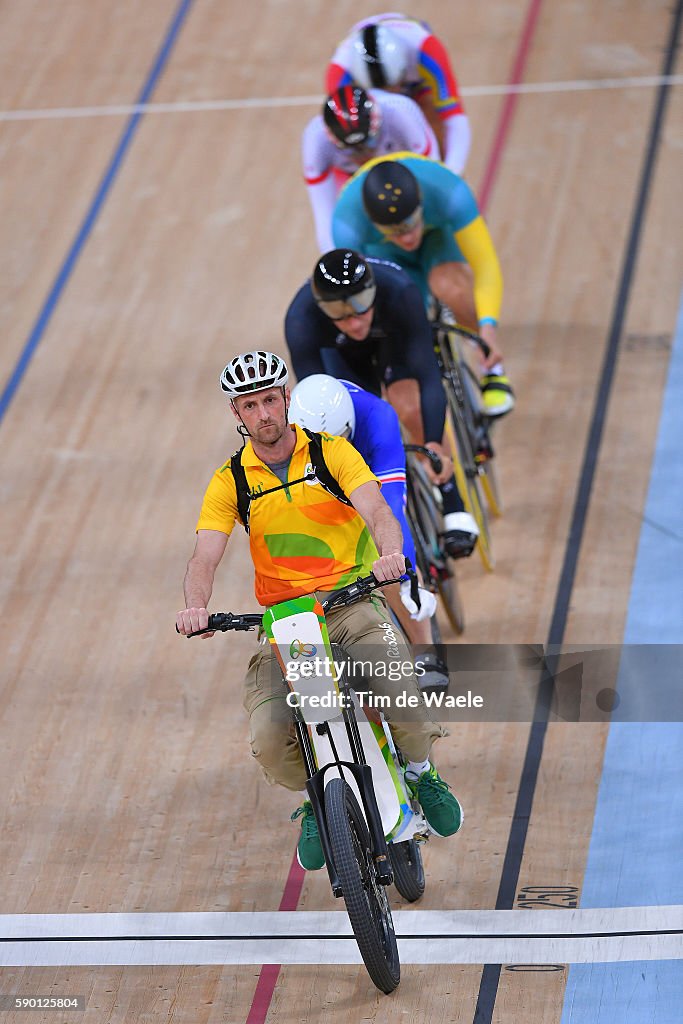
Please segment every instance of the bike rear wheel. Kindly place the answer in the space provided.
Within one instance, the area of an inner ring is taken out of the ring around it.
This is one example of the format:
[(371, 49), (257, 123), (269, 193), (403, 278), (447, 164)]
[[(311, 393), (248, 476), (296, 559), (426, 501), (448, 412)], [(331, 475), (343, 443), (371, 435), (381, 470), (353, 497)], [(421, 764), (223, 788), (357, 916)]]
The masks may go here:
[(486, 505), (482, 498), (483, 491), (479, 469), (476, 463), (470, 442), (455, 395), (447, 385), (446, 390), (450, 416), (447, 422), (447, 435), (454, 451), (454, 472), (457, 484), (466, 509), (473, 517), (479, 529), (477, 548), (483, 564), (487, 570), (492, 571), (494, 564), (490, 531)]
[(425, 889), (425, 877), (420, 846), (414, 839), (389, 844), (389, 850), (394, 878), (394, 885), (402, 897), (411, 903), (420, 899)]
[(456, 633), (463, 634), (465, 627), (465, 618), (463, 605), (455, 575), (436, 579), (436, 585), (442, 607), (450, 625)]
[(477, 462), (478, 426), (481, 421), (481, 413), (473, 393), (473, 377), (468, 376), (468, 365), (461, 353), (455, 331), (443, 325), (435, 325), (436, 350), (440, 365), (449, 414), (446, 423), (446, 431), (452, 451), (455, 478), (466, 509), (474, 517), (479, 530), (478, 551), (485, 568), (491, 572), (494, 564), (484, 483), (485, 468)]
[[(475, 459), (479, 468), (481, 487), (485, 497), (489, 513), (495, 517), (501, 516), (503, 511), (503, 504), (498, 479), (495, 456), (491, 445), (492, 425), (490, 419), (479, 415), (476, 419), (475, 429), (477, 441)], [(474, 396), (479, 393), (479, 385), (476, 375), (467, 362), (463, 361), (464, 373), (464, 384), (469, 396), (469, 401), (473, 408), (476, 407)]]
[[(441, 545), (440, 533), (443, 529), (443, 521), (430, 480), (419, 460), (409, 453), (406, 460), (408, 476), (408, 499), (406, 513), (415, 544), (417, 564), (422, 576), (424, 584), (436, 590), (450, 625), (458, 634), (462, 634), (465, 627), (465, 616), (455, 574)], [(442, 640), (436, 616), (433, 616), (431, 621), (433, 641), (438, 644)]]
[(361, 810), (350, 786), (342, 778), (331, 778), (325, 789), (325, 813), (335, 868), (340, 882), (347, 911), (361, 955), (373, 983), (387, 995), (398, 986), (400, 979), (400, 962), (391, 912), (385, 888), (377, 880), (368, 829)]

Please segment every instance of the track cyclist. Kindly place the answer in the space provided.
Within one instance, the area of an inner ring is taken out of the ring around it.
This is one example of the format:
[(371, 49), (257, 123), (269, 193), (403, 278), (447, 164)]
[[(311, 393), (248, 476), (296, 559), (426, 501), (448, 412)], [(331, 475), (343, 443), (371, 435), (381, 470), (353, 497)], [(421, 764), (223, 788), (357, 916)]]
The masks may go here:
[[(327, 435), (317, 436), (329, 481), (343, 498), (334, 496), (317, 480), (306, 479), (315, 439), (288, 421), (288, 367), (278, 355), (257, 349), (232, 358), (221, 375), (221, 388), (229, 399), (242, 436), (249, 439), (241, 450), (214, 473), (204, 496), (194, 552), (188, 564), (184, 582), (185, 608), (176, 615), (177, 630), (185, 635), (208, 626), (208, 608), (216, 572), (237, 519), (240, 484), (232, 469), (243, 475), (251, 498), (245, 517), (254, 569), (256, 598), (264, 607), (314, 592), (321, 597), (372, 571), (379, 580), (394, 579), (406, 572), (400, 527), (381, 495), (377, 480), (347, 439)], [(369, 646), (377, 658), (365, 679), (374, 693), (392, 697), (404, 689), (418, 696), (418, 706), (411, 709), (410, 720), (401, 721), (391, 709), (386, 716), (396, 740), (409, 761), (405, 776), (433, 832), (443, 836), (457, 833), (463, 819), (460, 805), (429, 760), (433, 741), (446, 733), (428, 714), (413, 674), (404, 676), (400, 684), (389, 681), (386, 662), (390, 657), (386, 644), (387, 608), (384, 598), (376, 592), (352, 605), (333, 608), (326, 617), (331, 641), (343, 644), (350, 657), (364, 658)], [(296, 792), (304, 790), (306, 774), (293, 730), (280, 670), (268, 644), (251, 658), (246, 675), (244, 705), (250, 716), (251, 750), (267, 780)], [(320, 869), (325, 861), (311, 804), (307, 800), (292, 817), (302, 819), (297, 855), (303, 868)], [(411, 662), (407, 645), (396, 629), (394, 637), (400, 660)]]
[[(406, 477), (405, 454), (397, 415), (388, 403), (348, 381), (341, 381), (324, 374), (314, 374), (299, 382), (292, 391), (290, 421), (310, 430), (346, 437), (358, 452), (381, 484), (383, 495), (400, 526), (403, 538), (403, 553), (414, 567), (417, 563), (414, 542), (405, 516), (406, 494)], [(404, 599), (398, 599), (394, 588), (387, 588), (384, 594), (413, 646), (418, 652), (414, 662), (421, 667), (419, 682), (421, 690), (445, 690), (449, 683), (448, 668), (432, 649), (430, 618), (436, 610), (436, 599), (430, 591), (420, 589), (421, 601), (419, 611), (409, 597), (403, 583)]]
[(439, 368), (434, 353), (431, 329), (418, 288), (399, 267), (388, 262), (364, 258), (352, 250), (336, 249), (318, 258), (311, 278), (299, 289), (285, 316), (285, 333), (294, 371), (299, 381), (313, 374), (326, 373), (339, 379), (349, 380), (366, 390), (381, 397), (382, 386), (414, 443), (428, 446), (441, 458), (444, 468), (440, 477), (427, 470), (441, 491), (444, 516), (444, 545), (451, 558), (467, 557), (472, 553), (479, 533), (475, 519), (466, 511), (456, 484), (451, 461), (443, 444), (446, 404)]
[(328, 93), (353, 81), (365, 89), (376, 88), (400, 90), (418, 103), (438, 138), (444, 163), (457, 174), (463, 174), (470, 146), (471, 134), (469, 122), (459, 95), (458, 86), (446, 49), (426, 22), (395, 13), (386, 13), (367, 18), (357, 23), (336, 49), (326, 73), (326, 86)]
[(310, 120), (302, 135), (302, 156), (303, 172), (313, 212), (319, 249), (322, 253), (332, 248), (331, 231), (332, 213), (341, 185), (369, 159), (392, 152), (407, 151), (438, 158), (438, 144), (433, 132), (417, 104), (407, 97), (381, 90), (366, 91), (357, 86), (350, 84), (341, 87), (328, 96), (320, 113)]
[(513, 408), (514, 396), (503, 366), (497, 335), (497, 325), (502, 296), (502, 278), (495, 248), (474, 196), (466, 182), (439, 163), (405, 153), (369, 162), (350, 180), (341, 193), (333, 215), (333, 237), (336, 245), (395, 262), (408, 272), (420, 289), (426, 306), (430, 307), (433, 296), (450, 309), (460, 324), (479, 333), (491, 350), (481, 366), (481, 384), (484, 412), (491, 417), (503, 415)]

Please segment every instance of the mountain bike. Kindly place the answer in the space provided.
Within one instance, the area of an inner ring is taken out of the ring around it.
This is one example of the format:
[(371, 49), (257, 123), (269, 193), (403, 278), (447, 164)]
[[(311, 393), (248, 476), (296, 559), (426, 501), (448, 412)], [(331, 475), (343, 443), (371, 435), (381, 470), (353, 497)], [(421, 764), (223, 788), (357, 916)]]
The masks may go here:
[[(439, 595), (442, 607), (452, 628), (460, 635), (464, 631), (465, 623), (464, 610), (452, 564), (442, 542), (443, 528), (443, 516), (440, 493), (431, 482), (419, 455), (428, 458), (435, 472), (440, 474), (442, 466), (440, 458), (430, 449), (420, 445), (405, 444), (407, 493), (406, 518), (412, 533), (416, 552), (416, 560), (424, 585)], [(436, 616), (431, 619), (432, 637), (435, 644), (441, 643), (441, 635)]]
[(480, 530), (478, 548), (483, 564), (488, 570), (492, 570), (494, 563), (488, 514), (496, 516), (501, 515), (502, 507), (494, 462), (495, 454), (491, 439), (491, 420), (485, 415), (480, 399), (480, 390), (477, 377), (465, 357), (462, 346), (463, 339), (479, 347), (485, 356), (490, 352), (487, 344), (479, 335), (445, 318), (443, 309), (440, 318), (432, 321), (434, 348), (440, 368), (448, 405), (447, 433), (454, 455), (454, 470), (456, 481), (466, 507), (473, 516)]
[[(410, 902), (420, 899), (426, 884), (419, 845), (431, 832), (419, 804), (412, 799), (404, 780), (405, 762), (382, 715), (362, 702), (353, 662), (340, 647), (330, 642), (324, 614), (334, 607), (350, 604), (395, 581), (380, 582), (371, 574), (329, 595), (321, 604), (314, 594), (279, 603), (260, 614), (210, 614), (208, 628), (188, 636), (214, 631), (251, 630), (260, 626), (268, 637), (280, 667), (307, 776), (306, 788), (315, 814), (333, 896), (343, 898), (360, 952), (373, 983), (386, 994), (394, 990), (400, 982), (400, 960), (386, 888), (393, 882), (401, 895)], [(417, 578), (411, 573), (413, 596), (417, 598)], [(305, 663), (313, 666), (310, 676), (304, 669)]]

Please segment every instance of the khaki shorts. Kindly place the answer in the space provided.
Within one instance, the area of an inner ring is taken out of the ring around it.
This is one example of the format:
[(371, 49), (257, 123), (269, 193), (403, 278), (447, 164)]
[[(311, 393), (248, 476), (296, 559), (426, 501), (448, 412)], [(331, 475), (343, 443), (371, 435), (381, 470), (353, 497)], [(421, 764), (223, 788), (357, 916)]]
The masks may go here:
[[(271, 645), (267, 643), (250, 661), (245, 679), (244, 706), (250, 717), (250, 739), (252, 752), (269, 783), (276, 783), (294, 791), (305, 790), (306, 775), (289, 708), (286, 701), (288, 691)], [(331, 642), (339, 645), (356, 661), (363, 661), (363, 665), (377, 665), (381, 660), (413, 664), (411, 652), (401, 632), (391, 621), (384, 596), (376, 594), (350, 605), (333, 609), (325, 615)], [(392, 681), (380, 671), (363, 673), (364, 689), (372, 689), (373, 695), (389, 696), (393, 701), (400, 692), (417, 697), (416, 707), (402, 713), (395, 710), (383, 709), (393, 737), (407, 759), (422, 762), (429, 756), (434, 740), (448, 734), (440, 725), (432, 720), (426, 707), (414, 675), (402, 673), (400, 682)], [(317, 598), (322, 599), (328, 595), (318, 591)]]

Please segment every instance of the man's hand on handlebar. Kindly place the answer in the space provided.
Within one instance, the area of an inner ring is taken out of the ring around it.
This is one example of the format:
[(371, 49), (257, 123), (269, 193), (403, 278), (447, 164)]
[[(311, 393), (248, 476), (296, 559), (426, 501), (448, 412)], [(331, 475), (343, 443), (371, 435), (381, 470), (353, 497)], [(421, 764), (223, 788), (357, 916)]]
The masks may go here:
[[(192, 607), (178, 612), (176, 618), (176, 626), (178, 633), (185, 636), (207, 628), (209, 616), (206, 608), (200, 608)], [(215, 634), (211, 631), (202, 634), (202, 639), (211, 637)]]
[(449, 480), (453, 472), (453, 464), (449, 454), (442, 444), (432, 441), (428, 441), (424, 446), (435, 454), (441, 462), (441, 469), (437, 472), (431, 460), (424, 460), (424, 466), (431, 482), (437, 485), (442, 484)]
[(372, 569), (374, 575), (379, 582), (391, 580), (396, 580), (406, 574), (406, 565), (404, 555), (399, 551), (394, 553), (381, 555), (373, 564)]

